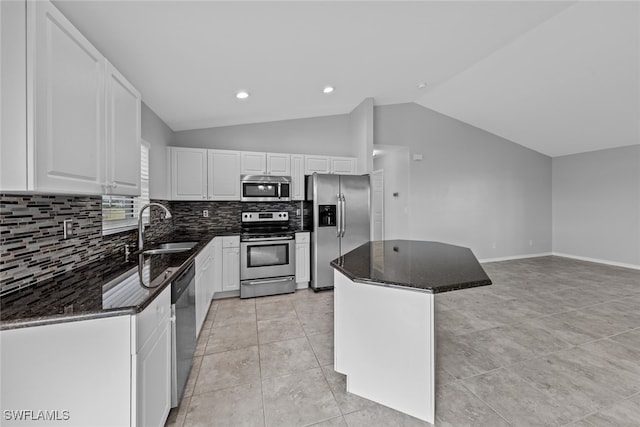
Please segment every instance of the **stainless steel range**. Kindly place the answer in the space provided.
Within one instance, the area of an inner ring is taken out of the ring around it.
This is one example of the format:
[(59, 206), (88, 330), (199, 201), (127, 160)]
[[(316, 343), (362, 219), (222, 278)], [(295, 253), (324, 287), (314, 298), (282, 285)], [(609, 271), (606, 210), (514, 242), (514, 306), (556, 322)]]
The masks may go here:
[(242, 212), (241, 218), (242, 228), (240, 254), (241, 261), (240, 284), (240, 298), (246, 298), (294, 292), (296, 287), (295, 276), (295, 233), (289, 229), (289, 212)]

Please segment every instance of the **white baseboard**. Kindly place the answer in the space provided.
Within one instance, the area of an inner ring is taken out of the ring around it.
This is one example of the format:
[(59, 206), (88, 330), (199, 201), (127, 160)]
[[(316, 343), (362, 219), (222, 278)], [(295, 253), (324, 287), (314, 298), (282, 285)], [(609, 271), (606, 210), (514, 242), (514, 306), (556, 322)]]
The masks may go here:
[(593, 258), (554, 252), (550, 254), (554, 256), (562, 257), (584, 261), (609, 265), (619, 267), (627, 268), (631, 269), (640, 270), (640, 265), (631, 264)]
[(510, 256), (493, 258), (481, 259), (477, 260), (481, 263), (484, 263), (504, 261), (522, 259), (540, 257), (554, 255), (550, 252), (545, 253), (531, 254), (526, 254)]

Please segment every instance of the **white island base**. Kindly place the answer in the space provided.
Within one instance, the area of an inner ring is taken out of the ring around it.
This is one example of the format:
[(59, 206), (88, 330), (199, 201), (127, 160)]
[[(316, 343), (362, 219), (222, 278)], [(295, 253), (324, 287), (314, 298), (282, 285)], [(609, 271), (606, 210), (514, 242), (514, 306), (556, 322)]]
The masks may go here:
[(434, 423), (435, 411), (434, 294), (410, 289), (353, 282), (339, 271), (334, 270), (334, 334), (335, 338), (334, 355), (335, 371), (346, 375), (346, 390), (352, 393), (428, 422)]

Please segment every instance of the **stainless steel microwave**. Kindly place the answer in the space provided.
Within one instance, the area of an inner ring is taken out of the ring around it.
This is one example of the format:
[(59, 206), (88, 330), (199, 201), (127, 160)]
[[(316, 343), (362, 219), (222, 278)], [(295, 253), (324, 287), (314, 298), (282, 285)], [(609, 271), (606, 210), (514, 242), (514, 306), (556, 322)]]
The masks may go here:
[(241, 175), (241, 201), (246, 202), (254, 201), (255, 202), (267, 202), (290, 201), (291, 181), (291, 176), (253, 175)]

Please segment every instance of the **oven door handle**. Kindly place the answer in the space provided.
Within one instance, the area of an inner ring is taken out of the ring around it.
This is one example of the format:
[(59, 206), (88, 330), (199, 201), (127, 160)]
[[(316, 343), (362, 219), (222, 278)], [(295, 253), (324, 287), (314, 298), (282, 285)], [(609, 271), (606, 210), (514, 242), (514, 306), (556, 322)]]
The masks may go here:
[(292, 236), (283, 236), (281, 237), (273, 237), (247, 238), (243, 238), (242, 237), (241, 242), (257, 242), (267, 241), (288, 240), (292, 240), (295, 238)]
[(292, 281), (294, 280), (294, 276), (289, 276), (291, 277), (287, 277), (279, 279), (273, 280), (274, 279), (256, 280), (246, 281), (242, 281), (242, 284), (249, 285), (257, 285), (271, 283), (276, 283)]

